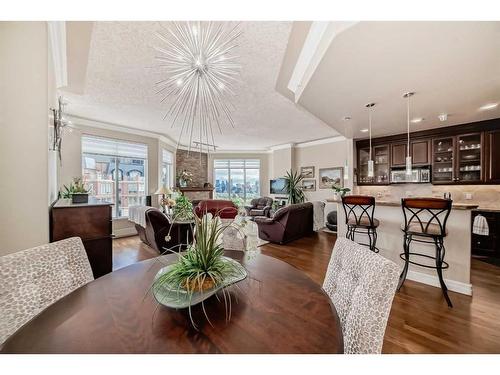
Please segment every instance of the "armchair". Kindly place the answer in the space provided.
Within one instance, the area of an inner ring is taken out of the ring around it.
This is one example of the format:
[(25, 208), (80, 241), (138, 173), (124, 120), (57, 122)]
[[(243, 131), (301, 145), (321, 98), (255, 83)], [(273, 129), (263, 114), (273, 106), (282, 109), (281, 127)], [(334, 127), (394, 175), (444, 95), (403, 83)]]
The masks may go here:
[(251, 200), (250, 206), (245, 206), (245, 208), (247, 215), (252, 217), (261, 216), (268, 217), (273, 203), (273, 199), (269, 197), (261, 197)]
[(254, 220), (258, 227), (258, 234), (260, 239), (276, 243), (282, 244), (313, 234), (313, 206), (310, 202), (301, 204), (293, 204), (282, 208), (277, 211), (272, 218), (260, 217), (255, 217)]

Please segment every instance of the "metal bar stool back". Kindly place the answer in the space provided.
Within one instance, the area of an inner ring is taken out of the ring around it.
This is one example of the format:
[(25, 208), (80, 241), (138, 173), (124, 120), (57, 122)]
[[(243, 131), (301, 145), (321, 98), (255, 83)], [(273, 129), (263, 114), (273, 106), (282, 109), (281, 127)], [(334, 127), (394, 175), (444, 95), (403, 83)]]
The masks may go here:
[(376, 228), (379, 226), (379, 221), (374, 218), (375, 202), (375, 197), (362, 195), (350, 195), (342, 197), (342, 202), (345, 215), (345, 222), (347, 227), (346, 238), (355, 241), (355, 234), (363, 234), (368, 236), (369, 243), (359, 243), (362, 245), (368, 246), (373, 252), (380, 252), (376, 246), (377, 236)]
[[(402, 198), (402, 207), (404, 218), (404, 223), (401, 228), (404, 234), (403, 252), (399, 255), (405, 262), (403, 270), (401, 274), (398, 290), (402, 287), (407, 275), (409, 264), (413, 264), (422, 267), (436, 269), (444, 296), (449, 306), (453, 307), (447, 292), (447, 288), (443, 278), (442, 271), (450, 266), (444, 260), (445, 253), (444, 238), (447, 235), (446, 224), (452, 208), (452, 200), (436, 198)], [(435, 256), (414, 252), (410, 252), (410, 246), (412, 242), (418, 242), (422, 243), (433, 244), (435, 248)], [(416, 257), (431, 259), (435, 262), (436, 266), (417, 262), (411, 259)]]

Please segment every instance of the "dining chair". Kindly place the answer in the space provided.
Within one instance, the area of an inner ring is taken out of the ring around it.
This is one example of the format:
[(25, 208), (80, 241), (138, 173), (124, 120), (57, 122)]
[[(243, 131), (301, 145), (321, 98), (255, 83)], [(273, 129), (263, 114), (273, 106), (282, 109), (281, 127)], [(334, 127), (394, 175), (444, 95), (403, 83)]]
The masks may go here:
[(393, 262), (375, 253), (366, 250), (360, 245), (346, 238), (337, 238), (323, 285), (323, 289), (329, 296), (338, 314), (342, 327), (345, 353), (360, 354), (358, 353), (371, 354), (381, 353), (386, 326), (399, 278), (399, 267)]
[(63, 297), (94, 279), (85, 249), (80, 238), (73, 237), (67, 239), (20, 251), (0, 257), (0, 304), (0, 346), (11, 335), (40, 312)]

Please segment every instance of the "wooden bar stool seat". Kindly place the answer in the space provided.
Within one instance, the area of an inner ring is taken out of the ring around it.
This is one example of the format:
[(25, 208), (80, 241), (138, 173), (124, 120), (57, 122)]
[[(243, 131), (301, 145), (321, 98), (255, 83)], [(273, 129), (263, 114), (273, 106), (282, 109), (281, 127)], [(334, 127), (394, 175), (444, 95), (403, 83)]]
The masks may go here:
[(380, 221), (374, 218), (375, 202), (374, 196), (356, 195), (342, 196), (342, 201), (345, 217), (347, 227), (346, 238), (356, 242), (355, 237), (356, 234), (363, 234), (368, 236), (369, 243), (358, 243), (367, 246), (373, 251), (378, 253), (379, 251), (376, 246), (377, 236), (376, 228), (380, 225)]

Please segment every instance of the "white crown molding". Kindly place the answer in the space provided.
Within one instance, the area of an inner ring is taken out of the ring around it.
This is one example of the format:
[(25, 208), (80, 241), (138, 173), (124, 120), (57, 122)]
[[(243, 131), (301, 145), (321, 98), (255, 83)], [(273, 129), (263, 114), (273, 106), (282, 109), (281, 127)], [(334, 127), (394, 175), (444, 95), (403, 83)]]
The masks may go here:
[(48, 32), (52, 55), (52, 60), (53, 60), (56, 88), (64, 87), (68, 85), (67, 64), (66, 39), (66, 26), (65, 21), (47, 21), (48, 28)]
[(211, 154), (266, 154), (270, 152), (270, 150), (244, 150), (235, 150), (225, 149), (221, 149), (214, 152), (211, 152)]
[[(72, 122), (74, 126), (79, 126), (77, 125), (85, 126), (107, 130), (115, 131), (147, 137), (157, 139), (162, 142), (175, 148), (177, 148), (177, 143), (166, 135), (149, 131), (132, 128), (126, 126), (108, 122), (84, 117), (79, 116), (70, 114), (66, 114), (66, 117)], [(179, 144), (179, 148), (183, 147)]]
[(344, 141), (346, 140), (346, 137), (342, 136), (336, 136), (334, 137), (320, 139), (312, 141), (298, 143), (294, 146), (297, 148), (301, 148), (314, 146), (319, 145)]
[(270, 152), (271, 151), (274, 151), (283, 149), (287, 149), (295, 147), (295, 143), (289, 143), (285, 144), (277, 145), (269, 147)]

